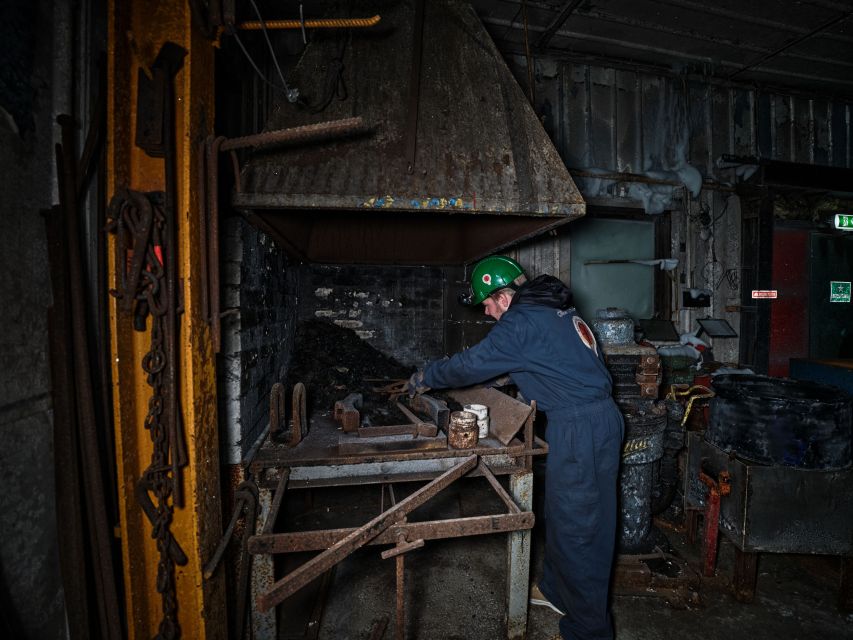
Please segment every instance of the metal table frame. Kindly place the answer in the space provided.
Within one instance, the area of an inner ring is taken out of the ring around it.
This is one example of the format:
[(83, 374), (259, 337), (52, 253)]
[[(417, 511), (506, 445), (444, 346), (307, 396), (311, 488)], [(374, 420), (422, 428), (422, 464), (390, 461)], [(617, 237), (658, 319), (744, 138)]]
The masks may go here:
[[(254, 534), (247, 543), (252, 557), (252, 628), (254, 640), (275, 640), (277, 636), (276, 604), (336, 564), (361, 546), (385, 544), (396, 545), (382, 554), (383, 559), (395, 557), (397, 565), (397, 637), (402, 638), (405, 612), (402, 607), (404, 554), (430, 540), (507, 532), (507, 639), (516, 640), (526, 636), (531, 533), (534, 522), (532, 456), (547, 453), (547, 445), (533, 435), (534, 410), (523, 425), (524, 443), (514, 438), (507, 446), (497, 442), (467, 450), (441, 450), (346, 456), (325, 455), (284, 448), (267, 439), (252, 463), (252, 472), (258, 483), (260, 511)], [(329, 529), (304, 532), (274, 533), (274, 524), (288, 489), (376, 484), (385, 485), (413, 481), (429, 481), (427, 485), (400, 502), (394, 501), (393, 490), (389, 488), (391, 507), (365, 525), (355, 529)], [(484, 476), (508, 509), (506, 513), (422, 522), (407, 522), (405, 515), (457, 479), (464, 476)], [(321, 549), (319, 555), (276, 582), (274, 573), (274, 554)], [(509, 475), (509, 492), (505, 491), (497, 479), (497, 475)]]

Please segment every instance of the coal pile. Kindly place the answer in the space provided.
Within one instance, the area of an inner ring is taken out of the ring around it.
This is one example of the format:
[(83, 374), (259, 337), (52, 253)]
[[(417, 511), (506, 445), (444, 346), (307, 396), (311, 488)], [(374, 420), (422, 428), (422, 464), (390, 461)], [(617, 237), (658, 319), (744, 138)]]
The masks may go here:
[[(379, 405), (388, 405), (388, 396), (370, 393), (370, 389), (386, 384), (379, 379), (393, 380), (407, 378), (413, 373), (413, 369), (402, 364), (375, 349), (351, 330), (321, 319), (310, 319), (297, 325), (293, 357), (288, 375), (290, 386), (300, 381), (306, 385), (309, 412), (330, 412), (336, 401), (341, 400), (351, 393), (362, 393), (364, 397), (364, 415), (374, 414)], [(373, 424), (388, 423), (383, 418)]]

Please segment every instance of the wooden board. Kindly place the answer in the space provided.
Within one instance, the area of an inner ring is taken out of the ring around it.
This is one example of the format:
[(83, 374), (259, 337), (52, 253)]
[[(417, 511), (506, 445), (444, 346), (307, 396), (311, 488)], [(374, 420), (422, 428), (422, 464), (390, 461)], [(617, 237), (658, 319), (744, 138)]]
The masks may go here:
[(472, 388), (449, 391), (448, 395), (461, 404), (483, 404), (489, 408), (490, 430), (490, 435), (498, 439), (503, 445), (507, 445), (520, 430), (531, 413), (532, 407), (517, 400), (493, 388), (473, 387)]
[(410, 435), (399, 435), (370, 438), (359, 437), (357, 433), (340, 433), (337, 452), (342, 455), (350, 454), (387, 453), (399, 451), (422, 451), (440, 449), (447, 449), (447, 442), (446, 435), (440, 431), (436, 437), (422, 437), (414, 438)]

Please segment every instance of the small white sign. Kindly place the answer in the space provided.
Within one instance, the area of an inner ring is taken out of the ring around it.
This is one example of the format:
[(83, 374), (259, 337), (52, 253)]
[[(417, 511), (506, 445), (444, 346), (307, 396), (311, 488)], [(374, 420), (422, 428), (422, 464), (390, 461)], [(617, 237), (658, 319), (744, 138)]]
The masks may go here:
[(778, 298), (778, 290), (752, 290), (751, 295), (752, 299), (774, 299)]

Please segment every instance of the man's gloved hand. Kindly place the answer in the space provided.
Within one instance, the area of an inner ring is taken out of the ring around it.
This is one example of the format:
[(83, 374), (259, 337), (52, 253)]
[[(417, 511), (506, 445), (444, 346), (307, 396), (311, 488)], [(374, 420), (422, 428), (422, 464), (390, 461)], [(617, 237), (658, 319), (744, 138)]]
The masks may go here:
[(423, 370), (419, 370), (410, 377), (408, 384), (408, 394), (410, 398), (424, 393), (430, 390), (430, 388), (424, 384), (424, 374)]

